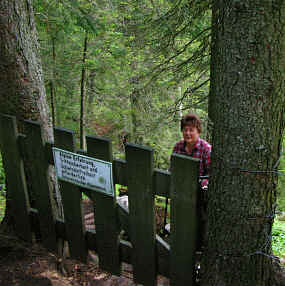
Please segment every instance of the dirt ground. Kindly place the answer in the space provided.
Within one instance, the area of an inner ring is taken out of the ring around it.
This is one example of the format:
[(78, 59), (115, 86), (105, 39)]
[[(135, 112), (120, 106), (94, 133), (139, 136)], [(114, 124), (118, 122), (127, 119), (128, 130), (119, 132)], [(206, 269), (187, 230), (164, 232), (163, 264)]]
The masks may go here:
[[(91, 253), (88, 264), (84, 264), (74, 260), (68, 259), (62, 259), (53, 254), (48, 252), (38, 244), (31, 246), (16, 238), (16, 237), (0, 234), (0, 285), (7, 286), (82, 286), (134, 286), (132, 278), (132, 269), (131, 265), (123, 264), (122, 276), (118, 277), (99, 270), (96, 260), (98, 257)], [(158, 280), (158, 285), (163, 286), (169, 286), (169, 280), (159, 275)]]

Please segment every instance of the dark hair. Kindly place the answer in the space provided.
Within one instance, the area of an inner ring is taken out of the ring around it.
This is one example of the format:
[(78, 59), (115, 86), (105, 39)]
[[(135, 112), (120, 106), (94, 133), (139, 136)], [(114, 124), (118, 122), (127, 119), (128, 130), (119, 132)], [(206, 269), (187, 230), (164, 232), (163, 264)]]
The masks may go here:
[(200, 134), (202, 131), (202, 126), (200, 118), (196, 115), (191, 113), (188, 114), (183, 116), (180, 122), (181, 132), (186, 125), (191, 126), (198, 128), (197, 129)]

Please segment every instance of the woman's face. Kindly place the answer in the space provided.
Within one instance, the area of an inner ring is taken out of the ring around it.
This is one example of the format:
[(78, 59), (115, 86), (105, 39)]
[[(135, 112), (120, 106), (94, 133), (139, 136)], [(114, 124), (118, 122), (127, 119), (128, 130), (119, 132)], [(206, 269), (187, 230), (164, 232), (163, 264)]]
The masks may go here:
[(189, 125), (185, 125), (187, 126), (184, 126), (182, 131), (183, 137), (187, 145), (194, 146), (196, 143), (200, 135), (196, 127)]

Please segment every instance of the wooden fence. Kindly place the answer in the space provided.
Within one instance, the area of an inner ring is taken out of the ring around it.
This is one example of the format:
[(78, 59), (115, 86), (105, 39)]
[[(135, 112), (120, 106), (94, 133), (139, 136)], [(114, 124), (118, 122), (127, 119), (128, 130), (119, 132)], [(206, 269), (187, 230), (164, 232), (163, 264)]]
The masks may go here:
[[(70, 183), (60, 181), (59, 186), (62, 198), (64, 214), (64, 221), (56, 216), (52, 206), (53, 191), (47, 176), (50, 165), (54, 164), (53, 159), (52, 146), (69, 151), (75, 152), (74, 133), (65, 129), (55, 128), (54, 133), (55, 139), (54, 144), (44, 141), (40, 124), (30, 121), (25, 121), (25, 135), (18, 133), (15, 117), (0, 114), (0, 145), (6, 176), (8, 180), (10, 198), (18, 236), (27, 241), (32, 242), (35, 233), (41, 238), (41, 242), (49, 251), (58, 252), (63, 241), (67, 241), (71, 257), (84, 262), (87, 258), (88, 250), (94, 250), (98, 254), (100, 268), (116, 275), (120, 275), (122, 261), (133, 265), (134, 282), (148, 286), (156, 285), (157, 273), (170, 278), (171, 285), (194, 285), (194, 275), (197, 225), (196, 212), (197, 190), (199, 162), (195, 159), (179, 155), (171, 155), (171, 173), (153, 168), (153, 149), (132, 144), (126, 144), (126, 161), (112, 158), (111, 142), (107, 139), (94, 136), (86, 136), (87, 148), (86, 156), (112, 162), (114, 184), (120, 184), (128, 187), (129, 209), (117, 202), (116, 197), (110, 197), (98, 192), (80, 188)], [(171, 197), (171, 226), (170, 245), (163, 240), (155, 231), (155, 210), (154, 199), (155, 195)], [(96, 230), (85, 229), (82, 213), (82, 191), (92, 200), (94, 207)], [(28, 194), (23, 161), (26, 156), (34, 163), (29, 167), (31, 182), (27, 185), (35, 191), (35, 208), (31, 208)], [(126, 230), (130, 237), (130, 241), (121, 240), (120, 233), (122, 229)]]

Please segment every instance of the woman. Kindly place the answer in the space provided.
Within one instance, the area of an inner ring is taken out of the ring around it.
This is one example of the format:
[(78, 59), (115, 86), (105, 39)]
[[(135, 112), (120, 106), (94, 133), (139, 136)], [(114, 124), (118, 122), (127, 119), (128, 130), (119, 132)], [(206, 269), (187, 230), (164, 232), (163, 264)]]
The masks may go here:
[[(200, 138), (200, 134), (202, 130), (201, 122), (200, 118), (196, 115), (191, 113), (184, 116), (181, 120), (181, 130), (183, 137), (183, 139), (177, 142), (173, 149), (173, 153), (181, 154), (195, 158), (200, 159), (200, 177), (209, 176), (210, 166), (211, 145), (206, 141)], [(197, 248), (201, 249), (202, 245), (205, 245), (206, 241), (206, 236), (207, 214), (206, 216), (207, 201), (206, 197), (208, 182), (208, 178), (203, 178), (201, 181), (201, 187), (198, 193), (197, 212), (198, 218), (200, 219), (199, 223), (198, 238), (198, 244)]]
[[(197, 115), (193, 114), (186, 114), (181, 120), (181, 131), (184, 138), (176, 143), (173, 149), (173, 153), (181, 154), (189, 156), (200, 159), (200, 176), (209, 176), (210, 165), (211, 145), (206, 141), (200, 138), (200, 134), (202, 130), (201, 121)], [(202, 182), (202, 187), (206, 187), (208, 183), (208, 179), (204, 179)]]

